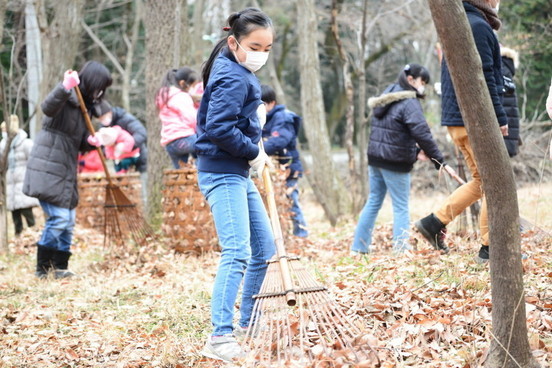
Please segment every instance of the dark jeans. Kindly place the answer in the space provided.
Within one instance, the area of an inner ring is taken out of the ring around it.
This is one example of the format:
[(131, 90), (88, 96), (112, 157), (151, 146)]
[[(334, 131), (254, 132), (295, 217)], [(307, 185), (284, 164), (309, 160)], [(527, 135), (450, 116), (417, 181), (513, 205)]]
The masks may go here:
[(15, 234), (17, 235), (21, 233), (23, 229), (23, 221), (22, 217), (24, 217), (27, 223), (27, 227), (32, 227), (35, 225), (35, 221), (33, 213), (31, 208), (25, 208), (12, 211), (12, 217), (15, 229)]
[(173, 166), (176, 170), (180, 168), (180, 161), (187, 163), (191, 153), (195, 158), (195, 143), (197, 139), (197, 133), (187, 137), (177, 139), (173, 141), (166, 145), (166, 150), (172, 160)]

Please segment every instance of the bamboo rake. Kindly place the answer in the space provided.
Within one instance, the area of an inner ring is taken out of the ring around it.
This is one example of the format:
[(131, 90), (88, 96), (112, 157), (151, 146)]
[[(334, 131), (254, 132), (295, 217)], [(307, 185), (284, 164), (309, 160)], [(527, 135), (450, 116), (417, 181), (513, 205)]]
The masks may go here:
[[(246, 366), (265, 367), (296, 366), (304, 367), (318, 359), (340, 359), (351, 364), (366, 359), (367, 354), (374, 354), (362, 338), (360, 329), (344, 312), (342, 307), (332, 299), (325, 286), (321, 285), (305, 268), (298, 257), (289, 256), (286, 252), (277, 210), (273, 186), (268, 168), (264, 168), (262, 176), (265, 188), (268, 211), (274, 235), (277, 255), (269, 261), (267, 273), (258, 295), (254, 296), (255, 302), (250, 326), (243, 344), (245, 350), (250, 352), (246, 362)], [(358, 349), (364, 343), (364, 349)]]
[[(136, 206), (113, 181), (108, 168), (104, 154), (101, 147), (95, 147), (98, 153), (107, 179), (104, 208), (104, 245), (112, 241), (119, 245), (123, 243), (130, 235), (136, 243), (143, 244), (149, 239), (155, 238), (154, 233), (150, 226), (149, 226)], [(90, 134), (94, 135), (95, 131), (89, 116), (79, 87), (75, 85), (75, 90), (77, 95), (81, 111)]]

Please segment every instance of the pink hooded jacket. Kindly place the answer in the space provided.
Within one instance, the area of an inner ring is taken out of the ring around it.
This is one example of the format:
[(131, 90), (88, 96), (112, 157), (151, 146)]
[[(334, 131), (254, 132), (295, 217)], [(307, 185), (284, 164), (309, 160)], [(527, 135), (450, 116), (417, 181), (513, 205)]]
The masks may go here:
[(192, 98), (189, 93), (185, 92), (178, 88), (171, 86), (169, 90), (168, 99), (166, 103), (162, 102), (158, 93), (157, 102), (159, 112), (158, 116), (162, 123), (161, 134), (161, 145), (165, 146), (169, 143), (177, 139), (187, 137), (196, 133), (197, 116), (197, 110), (194, 105)]
[(98, 132), (101, 137), (100, 139), (104, 145), (106, 158), (116, 160), (121, 160), (125, 158), (138, 157), (140, 152), (139, 148), (134, 149), (135, 141), (131, 134), (119, 126), (116, 125), (112, 127), (101, 128)]

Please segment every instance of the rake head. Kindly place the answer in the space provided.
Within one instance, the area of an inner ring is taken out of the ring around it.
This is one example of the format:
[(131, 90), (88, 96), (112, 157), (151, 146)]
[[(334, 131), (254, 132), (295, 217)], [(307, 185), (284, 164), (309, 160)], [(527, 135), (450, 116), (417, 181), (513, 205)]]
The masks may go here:
[(295, 307), (290, 307), (282, 281), (280, 268), (277, 262), (270, 263), (259, 294), (255, 296), (256, 302), (254, 307), (251, 326), (243, 343), (244, 349), (249, 352), (244, 366), (259, 367), (310, 367), (317, 361), (331, 361), (337, 364), (355, 364), (369, 360), (377, 362), (378, 358), (361, 333), (360, 329), (343, 311), (342, 307), (333, 300), (325, 287), (318, 284), (297, 258), (289, 260), (296, 302)]
[(154, 232), (144, 219), (141, 213), (122, 191), (117, 185), (108, 184), (106, 187), (106, 199), (104, 207), (105, 218), (104, 229), (104, 244), (111, 243), (122, 245), (129, 236), (138, 244), (143, 245), (149, 240), (155, 238)]

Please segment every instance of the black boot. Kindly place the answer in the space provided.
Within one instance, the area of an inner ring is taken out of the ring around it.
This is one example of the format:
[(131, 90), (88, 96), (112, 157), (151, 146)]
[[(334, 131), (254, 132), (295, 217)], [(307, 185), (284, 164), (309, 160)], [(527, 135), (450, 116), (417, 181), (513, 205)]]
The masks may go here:
[(54, 277), (57, 279), (66, 278), (75, 276), (74, 272), (68, 271), (68, 261), (72, 253), (63, 251), (56, 250), (54, 254), (54, 258), (53, 259), (54, 263), (55, 271)]
[(431, 244), (435, 249), (443, 251), (444, 253), (448, 253), (449, 249), (445, 243), (446, 227), (433, 213), (415, 222), (415, 226), (418, 230)]
[(488, 262), (489, 260), (489, 246), (487, 245), (482, 245), (479, 251), (477, 257), (476, 255), (475, 261), (480, 264), (483, 264)]
[(37, 244), (37, 264), (36, 269), (35, 276), (39, 278), (43, 278), (47, 277), (48, 272), (53, 268), (53, 256), (56, 251), (55, 249), (48, 247), (41, 246)]

